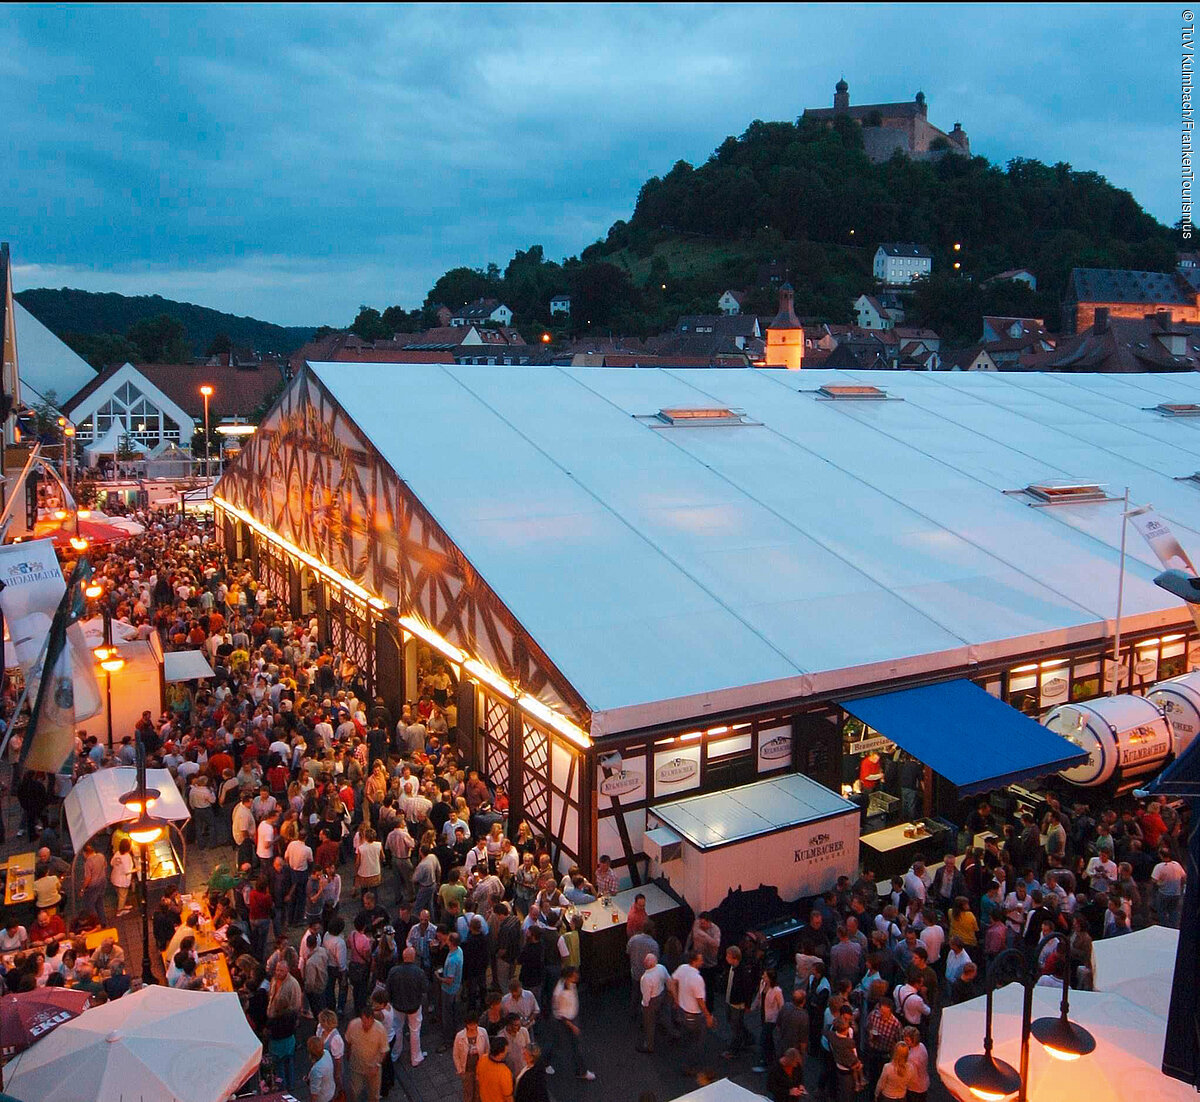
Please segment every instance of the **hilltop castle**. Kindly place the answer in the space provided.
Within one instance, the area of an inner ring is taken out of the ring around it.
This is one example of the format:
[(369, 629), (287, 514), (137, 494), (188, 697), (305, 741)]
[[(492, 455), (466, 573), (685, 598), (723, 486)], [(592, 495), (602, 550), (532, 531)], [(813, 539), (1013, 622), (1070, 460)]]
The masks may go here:
[(848, 84), (843, 77), (836, 85), (832, 108), (805, 109), (804, 118), (831, 123), (838, 116), (846, 116), (859, 122), (863, 129), (864, 149), (873, 162), (885, 162), (897, 151), (916, 159), (939, 155), (944, 150), (969, 154), (969, 140), (960, 123), (955, 122), (951, 132), (946, 133), (928, 122), (926, 98), (919, 90), (912, 102), (851, 106)]

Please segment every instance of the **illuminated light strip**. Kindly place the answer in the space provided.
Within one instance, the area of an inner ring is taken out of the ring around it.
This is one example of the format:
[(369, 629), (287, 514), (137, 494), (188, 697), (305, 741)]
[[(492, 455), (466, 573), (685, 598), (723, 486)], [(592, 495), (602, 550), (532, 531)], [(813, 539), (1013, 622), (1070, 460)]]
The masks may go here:
[(294, 555), (311, 568), (329, 578), (378, 610), (386, 610), (389, 606), (387, 602), (374, 595), (352, 579), (338, 572), (285, 538), (250, 515), (220, 496), (214, 495), (213, 502), (250, 527), (255, 531)]
[(463, 664), (463, 668), (479, 680), (510, 700), (515, 700), (520, 696), (519, 692), (513, 685), (500, 675), (476, 659), (467, 659)]
[(411, 616), (399, 616), (399, 624), (411, 633), (423, 639), (459, 665), (463, 665), (466, 660), (466, 654), (443, 638), (439, 634), (419, 620)]
[(524, 693), (518, 700), (519, 706), (531, 715), (552, 727), (569, 740), (586, 749), (592, 745), (592, 740), (584, 731), (571, 721), (536, 698)]
[[(461, 666), (479, 680), (510, 700), (514, 700), (530, 715), (540, 720), (580, 747), (587, 748), (593, 744), (591, 738), (576, 724), (536, 698), (522, 692), (499, 673), (478, 660), (472, 658), (418, 618), (408, 615), (398, 617), (401, 626)], [(224, 498), (214, 495), (213, 501), (257, 532), (296, 556), (308, 566), (339, 584), (377, 609), (383, 610), (389, 607), (386, 602), (371, 594), (356, 582), (329, 567)]]

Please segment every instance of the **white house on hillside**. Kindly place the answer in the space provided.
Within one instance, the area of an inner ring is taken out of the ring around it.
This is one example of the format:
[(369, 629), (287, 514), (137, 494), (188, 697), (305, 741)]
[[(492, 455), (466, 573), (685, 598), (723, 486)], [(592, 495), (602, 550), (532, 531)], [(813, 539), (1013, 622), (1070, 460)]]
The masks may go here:
[(853, 304), (858, 326), (864, 329), (877, 330), (887, 330), (893, 328), (894, 323), (887, 311), (876, 297), (865, 294), (860, 294)]
[(491, 322), (507, 327), (512, 323), (513, 313), (507, 306), (495, 299), (481, 299), (463, 305), (453, 312), (450, 321), (451, 327), (460, 327)]
[(721, 313), (728, 316), (735, 316), (740, 314), (746, 297), (743, 291), (725, 290), (718, 299), (718, 308)]
[(890, 286), (903, 286), (911, 283), (916, 279), (929, 276), (932, 270), (932, 254), (929, 248), (923, 245), (908, 243), (881, 243), (878, 247), (874, 258), (873, 273), (877, 280)]
[(571, 299), (569, 294), (558, 294), (551, 298), (550, 303), (550, 312), (551, 316), (559, 314), (570, 315), (571, 311)]

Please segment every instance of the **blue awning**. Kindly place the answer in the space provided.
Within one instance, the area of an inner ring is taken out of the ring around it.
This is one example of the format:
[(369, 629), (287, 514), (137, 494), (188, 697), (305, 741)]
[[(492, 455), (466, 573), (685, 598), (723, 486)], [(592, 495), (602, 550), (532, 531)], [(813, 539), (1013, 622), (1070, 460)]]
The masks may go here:
[(984, 793), (1016, 781), (1050, 774), (1088, 759), (1084, 751), (967, 680), (957, 680), (839, 702), (843, 708), (955, 785), (961, 794)]

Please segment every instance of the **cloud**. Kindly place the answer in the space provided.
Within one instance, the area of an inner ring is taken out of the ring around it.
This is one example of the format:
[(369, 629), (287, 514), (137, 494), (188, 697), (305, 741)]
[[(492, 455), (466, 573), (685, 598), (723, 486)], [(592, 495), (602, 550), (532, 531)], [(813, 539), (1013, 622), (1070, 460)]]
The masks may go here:
[(360, 302), (417, 304), (436, 275), (457, 264), (504, 263), (515, 249), (541, 242), (550, 256), (574, 255), (632, 209), (640, 184), (681, 158), (701, 162), (726, 135), (741, 133), (753, 118), (789, 118), (830, 100), (833, 82), (845, 72), (856, 102), (899, 101), (924, 89), (935, 124), (963, 121), (975, 150), (1000, 162), (1022, 154), (1103, 172), (1164, 220), (1173, 221), (1174, 61), (1175, 9), (990, 6), (626, 5), (199, 6), (13, 7), (0, 34), (0, 72), (7, 76), (0, 227), (15, 249), (23, 285), (38, 272), (82, 286), (187, 296), (287, 323), (345, 322)]

